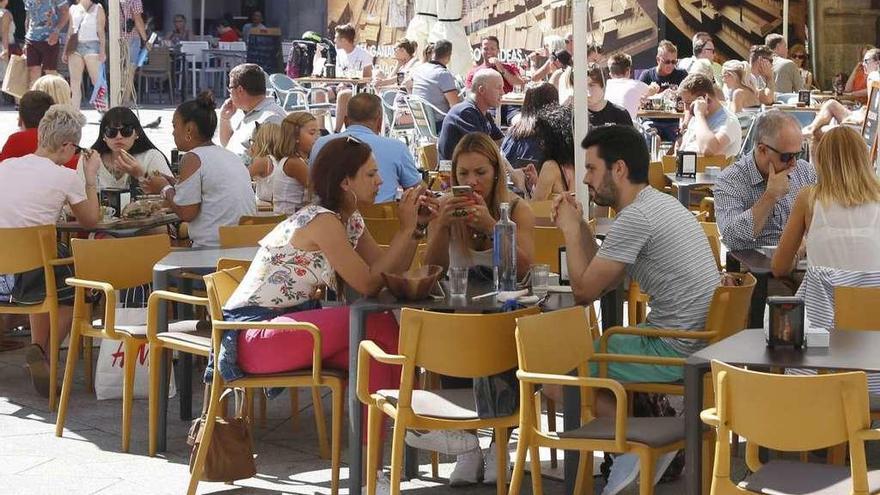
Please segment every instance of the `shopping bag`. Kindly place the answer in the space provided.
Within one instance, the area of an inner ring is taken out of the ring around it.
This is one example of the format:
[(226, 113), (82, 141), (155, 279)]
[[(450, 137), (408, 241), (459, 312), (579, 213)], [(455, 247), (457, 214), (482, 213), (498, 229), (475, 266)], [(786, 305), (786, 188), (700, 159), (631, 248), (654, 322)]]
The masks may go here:
[(97, 110), (101, 112), (105, 111), (109, 109), (109, 90), (106, 75), (106, 64), (102, 63), (99, 70), (98, 80), (94, 87), (92, 94), (89, 101), (92, 106)]
[[(120, 340), (101, 339), (95, 378), (95, 392), (98, 400), (113, 399), (121, 399), (123, 387), (124, 346), (124, 342)], [(147, 315), (146, 301), (149, 295), (149, 286), (142, 286), (119, 292), (116, 313), (116, 326), (139, 325), (146, 325)], [(139, 347), (135, 356), (136, 362), (135, 366), (134, 397), (142, 399), (148, 398), (149, 388), (148, 356), (149, 348), (146, 343)], [(173, 397), (177, 393), (173, 374), (169, 387), (169, 397)]]
[(11, 55), (6, 68), (1, 90), (6, 93), (16, 98), (21, 98), (24, 93), (28, 91), (28, 70), (26, 64), (26, 60), (24, 56), (16, 55)]

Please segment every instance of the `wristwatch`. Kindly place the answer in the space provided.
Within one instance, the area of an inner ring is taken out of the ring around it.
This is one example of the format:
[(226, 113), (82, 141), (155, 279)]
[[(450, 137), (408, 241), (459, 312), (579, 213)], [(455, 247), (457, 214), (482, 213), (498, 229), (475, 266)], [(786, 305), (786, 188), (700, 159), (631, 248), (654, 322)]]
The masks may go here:
[(428, 225), (426, 224), (417, 223), (417, 224), (412, 234), (412, 238), (415, 240), (420, 240), (424, 239), (427, 235), (427, 231)]
[(169, 184), (169, 185), (164, 186), (159, 194), (163, 197), (162, 198), (167, 200), (167, 195), (166, 193), (170, 190), (174, 190), (174, 186), (173, 186)]

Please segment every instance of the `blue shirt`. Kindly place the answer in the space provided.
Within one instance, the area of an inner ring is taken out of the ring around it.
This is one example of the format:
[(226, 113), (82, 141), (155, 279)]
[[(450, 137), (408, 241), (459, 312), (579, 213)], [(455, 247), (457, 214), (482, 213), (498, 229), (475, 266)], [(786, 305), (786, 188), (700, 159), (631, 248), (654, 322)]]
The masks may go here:
[(504, 135), (497, 126), (493, 117), (489, 113), (482, 114), (473, 100), (469, 98), (464, 101), (452, 107), (444, 119), (438, 142), (439, 159), (444, 160), (450, 160), (459, 141), (467, 134), (475, 132), (481, 132), (487, 134), (495, 141), (502, 139)]
[(508, 134), (503, 140), (501, 146), (502, 153), (514, 168), (519, 168), (527, 165), (527, 163), (534, 163), (537, 168), (544, 162), (544, 151), (540, 141), (537, 136), (533, 136), (522, 139), (515, 139)]
[(356, 124), (348, 127), (344, 132), (321, 137), (315, 142), (310, 155), (309, 164), (313, 164), (323, 146), (333, 139), (349, 136), (353, 136), (370, 146), (377, 163), (380, 177), (383, 181), (375, 200), (378, 204), (395, 200), (398, 187), (408, 188), (418, 184), (422, 179), (421, 173), (417, 169), (410, 151), (404, 143), (398, 140), (379, 136), (365, 126)]
[(26, 36), (26, 40), (31, 41), (46, 41), (55, 27), (59, 20), (62, 9), (68, 8), (68, 0), (24, 0), (28, 22)]

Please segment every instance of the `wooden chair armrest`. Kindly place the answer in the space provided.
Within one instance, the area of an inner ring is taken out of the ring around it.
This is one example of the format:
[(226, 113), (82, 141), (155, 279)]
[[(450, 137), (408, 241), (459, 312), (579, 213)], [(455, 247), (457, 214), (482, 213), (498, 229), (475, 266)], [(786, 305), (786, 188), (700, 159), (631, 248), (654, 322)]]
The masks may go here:
[(148, 310), (147, 331), (148, 341), (153, 342), (157, 339), (158, 314), (159, 302), (163, 300), (176, 302), (198, 306), (208, 307), (208, 299), (169, 291), (160, 290), (151, 292), (149, 297), (147, 306)]
[(615, 433), (614, 440), (616, 449), (624, 452), (626, 444), (627, 413), (628, 409), (626, 392), (623, 386), (615, 380), (606, 378), (584, 377), (527, 372), (520, 370), (516, 373), (519, 380), (528, 383), (552, 384), (566, 386), (575, 386), (593, 388), (603, 388), (611, 391), (614, 395), (616, 400), (615, 409)]
[(115, 328), (116, 293), (114, 288), (110, 283), (89, 280), (72, 277), (68, 277), (65, 281), (67, 285), (75, 287), (75, 300), (80, 299), (85, 297), (84, 289), (90, 289), (99, 290), (103, 292), (105, 299), (105, 308), (103, 322), (104, 330), (111, 339), (118, 339)]
[(700, 415), (701, 420), (705, 423), (711, 426), (715, 427), (719, 427), (721, 422), (720, 418), (717, 414), (716, 408), (710, 408), (702, 411)]
[(710, 340), (716, 337), (717, 333), (713, 331), (696, 331), (642, 327), (623, 327), (617, 326), (604, 331), (600, 339), (600, 345), (599, 352), (603, 353), (607, 352), (607, 342), (610, 337), (615, 334), (637, 335), (651, 337), (662, 337), (688, 339), (703, 340)]
[(368, 340), (360, 341), (358, 352), (357, 387), (357, 395), (359, 400), (364, 404), (368, 404), (371, 402), (369, 390), (370, 369), (369, 362), (370, 359), (386, 364), (403, 366), (407, 360), (406, 356), (389, 354), (382, 350), (375, 342)]
[(590, 357), (591, 361), (602, 363), (615, 362), (622, 362), (644, 364), (650, 364), (670, 366), (683, 366), (685, 363), (685, 358), (665, 357), (649, 356), (629, 354), (597, 353)]
[(880, 440), (880, 429), (866, 429), (868, 430), (863, 430), (855, 432), (856, 438), (863, 441), (873, 441)]
[(74, 263), (74, 258), (72, 257), (67, 257), (65, 258), (60, 258), (54, 259), (49, 261), (49, 265), (52, 266), (58, 266), (69, 265)]

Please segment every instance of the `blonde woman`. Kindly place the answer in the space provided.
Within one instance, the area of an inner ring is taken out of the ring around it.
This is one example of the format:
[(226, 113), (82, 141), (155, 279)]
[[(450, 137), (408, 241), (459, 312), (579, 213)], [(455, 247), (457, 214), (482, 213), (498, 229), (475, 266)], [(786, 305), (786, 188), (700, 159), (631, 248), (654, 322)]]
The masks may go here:
[(279, 153), (283, 153), (281, 160), (272, 175), (272, 185), (274, 210), (279, 213), (284, 213), (291, 215), (308, 203), (307, 195), (309, 170), (308, 158), (315, 142), (320, 135), (316, 117), (309, 112), (293, 112), (285, 117), (281, 124), (281, 129), (283, 137)]
[(802, 189), (797, 198), (772, 261), (774, 276), (785, 276), (791, 272), (800, 247), (805, 243), (809, 265), (853, 271), (880, 271), (880, 182), (874, 172), (864, 140), (857, 131), (845, 126), (839, 126), (827, 132), (819, 141), (813, 156), (818, 180), (817, 185)]
[[(474, 275), (492, 282), (492, 248), (494, 227), (500, 216), (500, 205), (507, 202), (510, 206), (510, 217), (516, 224), (517, 273), (520, 278), (529, 270), (534, 254), (534, 216), (529, 205), (508, 190), (500, 151), (491, 138), (483, 133), (469, 133), (457, 144), (452, 157), (452, 184), (471, 186), (472, 193), (462, 196), (449, 195), (440, 200), (436, 217), (429, 225), (425, 263), (444, 266), (469, 267)], [(474, 435), (464, 432), (446, 432), (437, 431), (415, 436), (407, 435), (407, 443), (418, 448), (440, 451), (447, 442), (474, 447), (470, 450), (457, 456), (456, 466), (450, 476), (450, 486), (478, 483), (479, 472), (485, 469), (484, 482), (495, 481), (497, 463), (494, 459), (496, 449), (490, 447), (485, 460)], [(472, 381), (443, 377), (443, 388), (470, 388)]]
[(62, 57), (62, 61), (68, 64), (70, 74), (71, 98), (74, 106), (79, 108), (82, 98), (82, 78), (84, 67), (88, 72), (92, 84), (96, 85), (100, 76), (101, 64), (106, 61), (105, 31), (106, 17), (102, 4), (89, 0), (79, 0), (76, 4), (70, 7), (70, 20), (68, 24), (68, 41), (73, 34), (77, 34), (77, 44), (75, 50), (69, 55), (66, 50)]
[(757, 90), (750, 75), (748, 64), (742, 61), (730, 60), (723, 64), (722, 69), (722, 79), (724, 84), (722, 90), (727, 101), (727, 106), (728, 110), (734, 113), (741, 113), (745, 108), (760, 106)]
[(251, 162), (248, 168), (251, 178), (254, 182), (257, 200), (271, 203), (273, 199), (273, 190), (272, 177), (276, 168), (279, 168), (280, 159), (286, 157), (282, 147), (284, 140), (281, 125), (273, 123), (266, 123), (259, 126), (254, 134), (253, 142), (249, 150)]
[(71, 88), (67, 81), (62, 77), (56, 74), (48, 74), (38, 78), (33, 84), (31, 89), (45, 92), (51, 96), (56, 104), (71, 104)]

